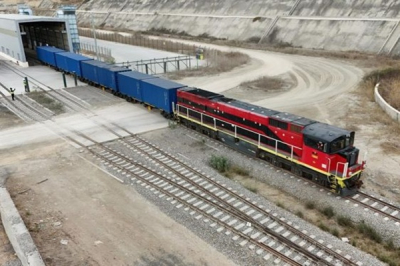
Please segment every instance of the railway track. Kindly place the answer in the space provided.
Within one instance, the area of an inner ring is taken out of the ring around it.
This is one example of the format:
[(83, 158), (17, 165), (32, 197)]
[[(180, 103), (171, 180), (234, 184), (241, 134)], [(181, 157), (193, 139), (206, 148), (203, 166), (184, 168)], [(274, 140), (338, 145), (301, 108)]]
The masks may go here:
[[(352, 196), (348, 197), (336, 197), (344, 200), (348, 203), (353, 202), (355, 207), (364, 207), (364, 210), (372, 211), (376, 215), (380, 215), (386, 220), (393, 220), (397, 226), (400, 226), (400, 207), (373, 196), (365, 193), (366, 192), (359, 191), (358, 193)], [(314, 187), (319, 188), (320, 191), (326, 191), (328, 195), (332, 195), (332, 192), (327, 188), (320, 185), (304, 179), (306, 182), (310, 182)], [(259, 160), (261, 164), (265, 165), (266, 167), (275, 168), (263, 160), (248, 156), (249, 155), (236, 151), (249, 158), (255, 159)], [(277, 167), (278, 171), (283, 171), (285, 175), (289, 174), (292, 175), (291, 171), (286, 173), (285, 174), (286, 170)], [(186, 129), (190, 132), (193, 133), (197, 136), (202, 136), (202, 135), (189, 129)], [(215, 143), (221, 145), (225, 145), (222, 143), (211, 140)]]
[(346, 199), (346, 203), (352, 201), (356, 205), (364, 206), (365, 210), (369, 210), (373, 211), (375, 215), (382, 215), (385, 220), (394, 220), (396, 225), (400, 226), (400, 207), (373, 196), (369, 195), (364, 192), (359, 191), (358, 193), (353, 196)]
[(10, 66), (6, 63), (0, 62), (0, 65), (9, 70), (13, 72), (21, 77), (28, 77), (31, 85), (35, 85), (35, 87), (57, 101), (60, 102), (70, 110), (73, 111), (80, 111), (87, 110), (90, 106), (88, 103), (83, 101), (71, 94), (64, 90), (65, 89), (56, 90), (35, 78), (30, 75), (28, 75), (21, 71)]
[[(239, 241), (241, 246), (249, 245), (249, 249), (256, 249), (256, 254), (262, 254), (265, 250), (254, 243), (254, 241), (265, 244), (277, 251), (290, 255), (293, 260), (304, 265), (357, 265), (357, 262), (353, 262), (350, 256), (344, 256), (314, 238), (301, 230), (285, 219), (281, 218), (260, 206), (217, 181), (146, 141), (135, 136), (118, 140), (122, 145), (148, 163), (147, 167), (137, 162), (133, 162), (129, 156), (104, 145), (100, 150), (96, 150), (96, 157), (101, 159), (108, 167), (115, 168), (125, 176), (130, 177), (132, 182), (143, 182), (147, 185), (156, 184), (164, 184), (174, 199), (180, 198), (188, 208), (192, 205), (198, 206), (208, 214), (206, 217), (196, 217), (211, 221), (210, 215), (219, 220), (217, 232), (232, 232), (232, 227), (242, 232), (234, 235), (233, 240)], [(304, 254), (310, 261), (302, 259), (298, 254)], [(148, 169), (155, 166), (157, 170)], [(266, 255), (265, 259), (269, 260), (270, 256)], [(190, 193), (186, 192), (188, 187)]]
[[(19, 117), (26, 122), (39, 122), (51, 119), (54, 114), (49, 110), (43, 108), (35, 102), (28, 97), (21, 95), (15, 97), (15, 101), (10, 100), (10, 98), (5, 95), (1, 90), (0, 94), (2, 97), (3, 106), (4, 105), (15, 113)], [(9, 89), (5, 85), (0, 82), (0, 87), (4, 88), (5, 90), (9, 92)], [(34, 104), (37, 107), (33, 107)]]

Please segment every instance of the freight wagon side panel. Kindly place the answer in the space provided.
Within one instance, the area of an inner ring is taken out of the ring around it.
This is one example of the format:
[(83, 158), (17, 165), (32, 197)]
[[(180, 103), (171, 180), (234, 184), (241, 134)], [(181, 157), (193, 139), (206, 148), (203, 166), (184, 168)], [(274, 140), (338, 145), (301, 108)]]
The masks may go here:
[(78, 54), (70, 53), (64, 58), (66, 58), (67, 68), (69, 73), (73, 73), (75, 72), (78, 77), (82, 77), (81, 62), (84, 61), (92, 61), (93, 59)]
[(119, 72), (117, 75), (118, 88), (120, 93), (128, 97), (135, 99), (140, 102), (144, 101), (143, 100), (142, 93), (142, 81), (145, 80), (157, 78), (157, 77), (149, 75), (135, 71), (131, 71), (129, 72)]
[(69, 52), (64, 52), (62, 53), (56, 53), (55, 56), (56, 67), (61, 70), (66, 71), (68, 71), (67, 63), (66, 58), (66, 54)]
[(106, 64), (100, 61), (94, 60), (91, 60), (87, 61), (83, 61), (81, 62), (82, 78), (86, 80), (90, 81), (96, 84), (100, 84), (98, 76), (99, 76), (99, 70), (100, 68), (105, 66)]
[(110, 72), (108, 71), (111, 66), (107, 65), (102, 65), (104, 66), (99, 66), (97, 70), (98, 72), (98, 84), (100, 84), (100, 85), (108, 88), (107, 84), (109, 83), (110, 76)]
[(143, 82), (143, 88), (142, 92), (143, 98), (143, 102), (164, 111), (169, 114), (173, 114), (173, 109), (172, 105), (177, 103), (177, 90), (181, 88), (186, 87), (185, 85), (170, 81), (159, 78), (155, 79), (145, 80)]
[(56, 64), (55, 54), (58, 53), (67, 52), (63, 50), (58, 48), (47, 46), (38, 46), (37, 48), (36, 46), (37, 57), (39, 60), (45, 63), (54, 67), (58, 66)]
[(111, 67), (113, 68), (106, 69), (104, 72), (106, 76), (105, 82), (105, 86), (110, 89), (117, 92), (119, 91), (119, 87), (118, 83), (117, 76), (118, 73), (131, 72), (131, 70), (126, 68), (120, 67)]

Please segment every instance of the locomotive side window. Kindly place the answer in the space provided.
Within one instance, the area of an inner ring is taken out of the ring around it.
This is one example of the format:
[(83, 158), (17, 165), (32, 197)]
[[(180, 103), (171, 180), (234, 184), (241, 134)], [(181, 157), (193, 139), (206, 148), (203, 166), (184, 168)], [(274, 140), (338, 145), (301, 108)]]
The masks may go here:
[(331, 153), (334, 153), (343, 149), (346, 147), (346, 140), (345, 136), (344, 136), (335, 140), (331, 143), (330, 148)]
[(305, 137), (304, 140), (305, 145), (306, 145), (312, 148), (317, 149), (321, 151), (327, 152), (327, 147), (326, 143), (324, 143), (320, 141), (315, 140), (307, 137)]
[(299, 126), (291, 124), (290, 127), (290, 131), (297, 133), (301, 133), (302, 128)]
[(280, 128), (286, 130), (288, 129), (288, 123), (277, 120), (270, 118), (269, 121), (269, 125)]
[(313, 148), (317, 148), (317, 141), (307, 137), (305, 137), (304, 140), (305, 145), (306, 145)]

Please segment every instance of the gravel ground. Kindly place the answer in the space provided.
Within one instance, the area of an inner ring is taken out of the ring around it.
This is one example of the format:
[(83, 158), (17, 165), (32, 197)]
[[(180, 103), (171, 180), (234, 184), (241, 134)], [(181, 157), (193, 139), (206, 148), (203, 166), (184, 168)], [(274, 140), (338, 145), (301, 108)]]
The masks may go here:
[[(301, 230), (305, 230), (327, 245), (331, 245), (336, 249), (341, 250), (344, 255), (348, 254), (356, 261), (361, 261), (365, 265), (385, 265), (372, 256), (367, 254), (310, 224), (256, 194), (249, 191), (233, 181), (222, 176), (206, 164), (211, 154), (227, 156), (233, 164), (249, 170), (252, 176), (257, 176), (261, 181), (281, 189), (286, 192), (296, 196), (303, 202), (313, 201), (318, 206), (332, 206), (337, 214), (350, 217), (355, 221), (363, 220), (371, 226), (381, 224), (379, 232), (388, 237), (398, 234), (398, 227), (392, 222), (382, 223), (383, 219), (372, 215), (360, 208), (351, 207), (343, 200), (333, 196), (306, 182), (302, 179), (291, 177), (290, 173), (283, 172), (258, 161), (249, 158), (228, 148), (217, 142), (181, 127), (173, 129), (169, 128), (147, 133), (141, 136), (162, 148), (163, 150), (175, 155), (188, 162), (193, 166), (199, 168), (207, 174), (214, 177), (260, 204), (278, 214), (278, 217), (284, 217), (299, 226)], [(134, 183), (135, 188), (144, 196), (161, 208), (160, 209), (178, 222), (184, 225), (200, 237), (215, 247), (240, 265), (254, 265), (265, 264), (261, 256), (257, 256), (254, 251), (239, 246), (239, 242), (232, 241), (231, 237), (224, 234), (215, 234), (215, 229), (209, 230), (207, 223), (197, 221), (187, 213), (177, 209), (167, 201), (160, 198), (147, 189)], [(130, 151), (119, 142), (107, 144), (129, 155)], [(150, 164), (146, 158), (137, 154), (131, 154), (132, 158), (144, 164)], [(115, 176), (125, 179), (120, 173), (113, 172)], [(205, 138), (205, 143), (200, 139)], [(392, 238), (398, 241), (399, 238)]]
[(123, 102), (124, 100), (120, 98), (115, 96), (109, 92), (103, 91), (99, 88), (96, 88), (92, 86), (87, 85), (85, 86), (81, 86), (64, 89), (68, 92), (72, 94), (83, 101), (84, 101), (95, 107), (103, 107), (109, 105), (115, 104), (119, 102)]

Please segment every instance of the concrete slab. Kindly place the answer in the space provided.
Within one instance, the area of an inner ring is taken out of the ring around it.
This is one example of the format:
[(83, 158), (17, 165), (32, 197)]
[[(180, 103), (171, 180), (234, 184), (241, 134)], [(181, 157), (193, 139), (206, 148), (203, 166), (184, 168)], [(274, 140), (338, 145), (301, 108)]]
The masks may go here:
[[(0, 56), (0, 82), (4, 84), (7, 88), (11, 87), (16, 89), (15, 94), (25, 94), (25, 89), (23, 83), (23, 78), (19, 74), (21, 72), (27, 75), (29, 80), (30, 86), (31, 91), (33, 91), (35, 86), (39, 85), (42, 89), (49, 90), (45, 85), (49, 86), (54, 89), (59, 89), (64, 88), (62, 73), (55, 70), (49, 67), (45, 66), (33, 66), (26, 68), (15, 65), (10, 65), (15, 68), (17, 72), (13, 71), (3, 64), (10, 64), (5, 62), (5, 58)], [(74, 80), (72, 76), (66, 75), (67, 87), (75, 87)], [(36, 81), (30, 80), (29, 76), (35, 79), (45, 84), (36, 84)], [(87, 84), (78, 81), (78, 86), (82, 86)], [(4, 93), (9, 94), (4, 89), (0, 88)]]
[[(111, 49), (112, 57), (114, 57), (116, 63), (128, 62), (144, 60), (157, 59), (170, 57), (185, 56), (182, 54), (153, 49), (142, 47), (129, 45), (102, 40), (97, 39), (97, 45), (110, 49)], [(80, 38), (81, 42), (90, 44), (94, 46), (94, 40), (95, 39), (81, 36)], [(191, 61), (191, 66), (201, 65), (205, 63), (203, 60), (197, 60), (194, 56)], [(155, 65), (151, 68), (157, 71), (155, 73), (163, 73), (162, 66)], [(185, 69), (185, 64), (180, 64), (181, 69)], [(141, 69), (138, 70), (141, 71)]]
[[(111, 49), (112, 55), (115, 59), (115, 62), (123, 62), (130, 61), (147, 60), (157, 58), (172, 57), (181, 56), (182, 54), (175, 53), (136, 46), (131, 46), (130, 45), (131, 49), (126, 49), (128, 45), (124, 44), (118, 43), (97, 39), (97, 45), (100, 46)], [(94, 39), (86, 37), (80, 36), (80, 40), (82, 43), (86, 43), (94, 45)]]
[(136, 134), (167, 127), (169, 122), (156, 112), (149, 112), (141, 106), (134, 105), (123, 101), (115, 106), (111, 106), (98, 110), (94, 111), (94, 115), (88, 116), (79, 114), (57, 117), (43, 124), (38, 123), (24, 126), (7, 129), (0, 132), (0, 149), (4, 149), (26, 144), (39, 142), (51, 139), (55, 139), (65, 135), (70, 136), (82, 143), (88, 145), (92, 142), (73, 135), (70, 131), (73, 130), (81, 132), (85, 134), (96, 141), (102, 142), (112, 140), (119, 137), (98, 125), (110, 121)]

